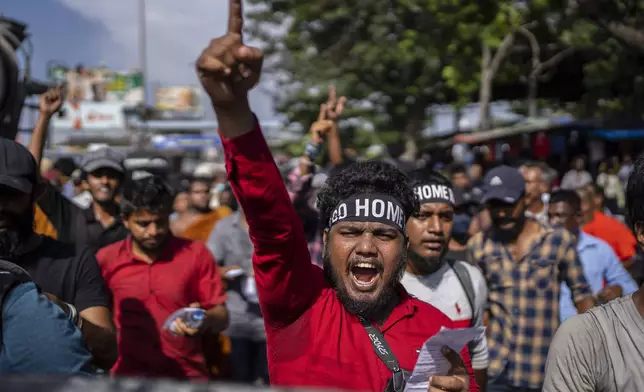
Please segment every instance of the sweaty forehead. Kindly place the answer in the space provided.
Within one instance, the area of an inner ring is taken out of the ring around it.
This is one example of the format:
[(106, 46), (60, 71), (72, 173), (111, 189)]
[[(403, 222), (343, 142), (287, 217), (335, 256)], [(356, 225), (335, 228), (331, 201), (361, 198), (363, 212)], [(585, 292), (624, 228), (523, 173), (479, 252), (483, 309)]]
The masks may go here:
[(330, 230), (339, 230), (348, 229), (366, 231), (387, 230), (396, 231), (397, 233), (398, 230), (391, 226), (380, 222), (370, 222), (348, 221), (344, 221), (336, 224)]
[(453, 206), (447, 203), (435, 202), (431, 202), (429, 203), (424, 203), (420, 205), (420, 211), (424, 213), (438, 213), (453, 212), (454, 210)]

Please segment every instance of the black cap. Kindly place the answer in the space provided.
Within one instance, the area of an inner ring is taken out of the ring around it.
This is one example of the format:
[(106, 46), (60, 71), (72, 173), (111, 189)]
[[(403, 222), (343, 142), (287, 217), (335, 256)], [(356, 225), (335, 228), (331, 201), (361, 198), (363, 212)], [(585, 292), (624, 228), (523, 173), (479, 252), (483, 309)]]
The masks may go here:
[(102, 148), (86, 153), (82, 160), (81, 165), (82, 170), (88, 173), (90, 173), (99, 169), (107, 168), (115, 170), (120, 173), (124, 173), (125, 169), (124, 164), (125, 156), (119, 152), (107, 147), (106, 148)]
[(30, 194), (37, 179), (38, 167), (34, 158), (30, 152), (22, 145), (12, 140), (0, 137), (0, 185), (12, 188), (23, 193)]
[(482, 204), (490, 200), (498, 200), (510, 204), (516, 203), (523, 195), (525, 191), (525, 182), (521, 174), (517, 169), (505, 165), (496, 167), (488, 172), (484, 179), (484, 193), (482, 199)]

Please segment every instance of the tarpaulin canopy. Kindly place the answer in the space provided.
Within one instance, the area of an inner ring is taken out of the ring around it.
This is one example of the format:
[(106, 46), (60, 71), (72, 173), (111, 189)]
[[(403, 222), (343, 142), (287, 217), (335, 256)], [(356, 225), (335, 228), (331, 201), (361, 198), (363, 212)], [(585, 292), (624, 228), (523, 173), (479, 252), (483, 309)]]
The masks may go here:
[(633, 139), (644, 139), (644, 129), (601, 129), (599, 130), (594, 130), (591, 134), (596, 137), (612, 141), (624, 140)]

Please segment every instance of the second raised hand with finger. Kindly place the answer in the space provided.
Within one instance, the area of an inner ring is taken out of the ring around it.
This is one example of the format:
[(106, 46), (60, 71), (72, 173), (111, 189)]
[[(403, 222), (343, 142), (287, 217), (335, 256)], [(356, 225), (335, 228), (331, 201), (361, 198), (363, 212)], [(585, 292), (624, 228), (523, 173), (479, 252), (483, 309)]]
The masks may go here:
[(326, 104), (326, 110), (325, 116), (330, 120), (336, 121), (343, 111), (346, 101), (346, 97), (343, 96), (337, 99), (337, 92), (335, 87), (331, 86), (329, 89), (329, 95), (328, 100)]

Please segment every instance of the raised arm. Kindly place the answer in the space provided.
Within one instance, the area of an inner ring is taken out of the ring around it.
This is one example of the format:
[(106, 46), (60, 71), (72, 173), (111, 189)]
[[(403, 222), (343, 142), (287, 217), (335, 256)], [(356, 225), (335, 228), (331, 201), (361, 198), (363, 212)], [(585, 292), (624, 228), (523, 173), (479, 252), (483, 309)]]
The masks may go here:
[(312, 265), (301, 223), (291, 203), (283, 181), (248, 103), (248, 91), (258, 83), (262, 67), (263, 55), (259, 49), (245, 46), (242, 39), (243, 14), (241, 0), (230, 0), (229, 21), (227, 34), (211, 41), (197, 61), (197, 69), (200, 79), (210, 98), (218, 120), (220, 133), (225, 151), (228, 179), (245, 214), (254, 248), (253, 262), (258, 293), (265, 322), (270, 326), (278, 327), (291, 323), (309, 308), (321, 286), (321, 271)]

